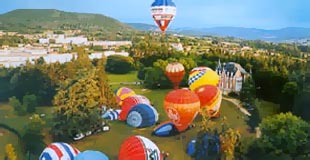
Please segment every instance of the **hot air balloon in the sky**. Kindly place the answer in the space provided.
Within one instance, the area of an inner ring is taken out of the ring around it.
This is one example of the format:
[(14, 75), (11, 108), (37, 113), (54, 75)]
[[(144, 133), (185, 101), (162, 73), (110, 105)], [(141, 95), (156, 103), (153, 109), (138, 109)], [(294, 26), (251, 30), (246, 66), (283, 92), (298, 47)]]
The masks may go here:
[(198, 96), (193, 92), (188, 89), (179, 89), (171, 91), (167, 94), (164, 100), (164, 105), (165, 111), (170, 119), (173, 123), (179, 132), (186, 130), (195, 118), (199, 111), (200, 107), (200, 101)]
[(220, 78), (218, 74), (214, 71), (211, 69), (207, 67), (199, 67), (192, 69), (192, 70), (189, 75), (188, 84), (190, 89), (193, 91), (198, 88), (204, 85), (211, 85), (216, 86), (219, 84)]
[(222, 99), (222, 95), (220, 90), (218, 87), (211, 85), (205, 85), (196, 89), (195, 92), (198, 96), (200, 100), (200, 104), (202, 109), (206, 109), (206, 110), (211, 118), (220, 116), (219, 115), (219, 110), (221, 103)]
[(152, 3), (151, 8), (151, 10), (152, 16), (155, 22), (164, 34), (169, 24), (174, 18), (176, 14), (176, 6), (172, 0), (156, 0)]
[(118, 160), (162, 160), (162, 156), (160, 151), (156, 144), (154, 143), (149, 139), (145, 137), (141, 136), (129, 136), (121, 145), (121, 147), (119, 153)]
[(177, 62), (173, 62), (173, 63), (168, 64), (166, 67), (165, 73), (166, 75), (173, 84), (174, 88), (174, 89), (178, 89), (178, 86), (179, 84), (182, 80), (185, 74), (185, 70), (183, 65), (182, 64)]

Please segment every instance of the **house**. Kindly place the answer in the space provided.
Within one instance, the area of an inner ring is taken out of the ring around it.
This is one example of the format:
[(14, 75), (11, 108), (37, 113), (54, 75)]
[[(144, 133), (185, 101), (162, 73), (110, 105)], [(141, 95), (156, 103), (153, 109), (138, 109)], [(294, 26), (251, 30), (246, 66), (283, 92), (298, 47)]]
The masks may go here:
[(215, 70), (220, 77), (220, 81), (219, 86), (220, 88), (223, 92), (223, 94), (227, 94), (231, 92), (235, 92), (238, 93), (241, 91), (243, 82), (245, 81), (245, 79), (248, 75), (248, 73), (242, 67), (240, 64), (233, 62), (225, 63), (221, 64), (220, 59)]

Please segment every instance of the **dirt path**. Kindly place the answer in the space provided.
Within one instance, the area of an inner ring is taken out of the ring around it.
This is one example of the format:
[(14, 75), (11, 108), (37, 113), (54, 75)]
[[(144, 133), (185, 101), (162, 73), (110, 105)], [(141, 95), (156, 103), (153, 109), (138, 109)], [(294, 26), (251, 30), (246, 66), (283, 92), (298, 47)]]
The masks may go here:
[(251, 113), (250, 113), (244, 108), (240, 105), (240, 101), (235, 99), (223, 97), (223, 99), (224, 99), (231, 102), (235, 104), (241, 112), (248, 116), (251, 116)]

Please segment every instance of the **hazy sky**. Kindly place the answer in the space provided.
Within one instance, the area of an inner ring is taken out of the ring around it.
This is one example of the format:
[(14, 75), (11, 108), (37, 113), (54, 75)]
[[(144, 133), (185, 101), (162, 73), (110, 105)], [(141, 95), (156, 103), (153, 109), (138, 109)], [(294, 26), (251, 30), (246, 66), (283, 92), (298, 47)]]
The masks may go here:
[[(275, 29), (287, 27), (305, 27), (310, 28), (310, 0), (173, 0), (177, 6), (177, 14), (174, 20), (171, 24), (171, 27), (192, 27), (196, 28), (205, 27), (226, 26), (247, 27), (269, 29)], [(0, 13), (4, 13), (16, 9), (23, 9), (27, 8), (32, 9), (36, 8), (43, 9), (56, 9), (68, 11), (103, 14), (117, 19), (123, 22), (139, 22), (143, 23), (154, 24), (150, 14), (150, 4), (155, 0), (0, 0)]]

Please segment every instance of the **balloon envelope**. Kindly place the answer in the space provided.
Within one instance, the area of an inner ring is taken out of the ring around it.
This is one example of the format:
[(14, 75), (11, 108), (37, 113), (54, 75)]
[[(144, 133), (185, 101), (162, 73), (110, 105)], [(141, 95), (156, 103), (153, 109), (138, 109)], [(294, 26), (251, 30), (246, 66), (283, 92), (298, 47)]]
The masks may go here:
[(144, 96), (140, 95), (135, 95), (133, 96), (127, 97), (127, 98), (123, 100), (123, 102), (121, 106), (121, 110), (122, 109), (120, 113), (119, 118), (121, 121), (125, 121), (127, 118), (127, 116), (129, 112), (132, 108), (133, 107), (138, 104), (146, 104), (150, 105), (151, 102)]
[(158, 114), (156, 109), (153, 107), (149, 105), (145, 104), (136, 104), (129, 112), (127, 118), (127, 124), (130, 126), (138, 128), (148, 127), (153, 125), (157, 122), (158, 118)]
[(154, 129), (152, 134), (153, 134), (157, 136), (163, 137), (166, 136), (170, 136), (174, 135), (178, 133), (178, 131), (174, 125), (173, 122), (169, 121), (165, 121), (167, 122), (164, 122), (160, 124)]
[(198, 96), (193, 92), (187, 89), (179, 89), (169, 92), (166, 96), (164, 101), (164, 105), (165, 111), (168, 116), (178, 130), (180, 132), (181, 132), (187, 129), (190, 124), (195, 118), (200, 108), (200, 101)]
[(141, 136), (130, 136), (121, 144), (121, 148), (120, 148), (118, 160), (162, 160), (161, 152), (160, 151), (156, 144), (154, 143), (149, 139), (145, 137)]
[(39, 158), (39, 160), (74, 160), (74, 156), (75, 157), (81, 152), (72, 146), (66, 143), (58, 142), (56, 142), (49, 145), (44, 149)]
[(83, 152), (82, 152), (77, 155), (74, 160), (109, 160), (109, 159), (104, 153), (97, 151), (88, 150)]
[(174, 85), (174, 89), (177, 89), (179, 84), (182, 80), (185, 74), (185, 70), (183, 65), (182, 64), (177, 62), (172, 62), (174, 63), (169, 63), (166, 68), (165, 73), (166, 75), (173, 84)]
[(195, 68), (190, 72), (188, 82), (189, 88), (193, 91), (198, 88), (204, 85), (211, 85), (216, 86), (219, 84), (220, 78), (216, 72), (211, 69), (207, 67), (198, 67), (196, 68)]
[(160, 29), (163, 33), (165, 32), (169, 24), (174, 18), (176, 14), (176, 5), (171, 1), (173, 0), (155, 0), (155, 2), (153, 2), (151, 6), (151, 10), (152, 16), (155, 22)]
[(117, 103), (120, 105), (121, 105), (123, 100), (130, 96), (136, 95), (135, 94), (135, 92), (131, 89), (126, 87), (122, 87), (120, 88), (116, 90), (115, 89), (115, 94), (117, 99)]
[(222, 99), (222, 97), (220, 89), (218, 87), (211, 85), (205, 85), (196, 89), (195, 92), (198, 96), (200, 100), (201, 107), (202, 109), (206, 109), (210, 117), (217, 117), (218, 115)]

